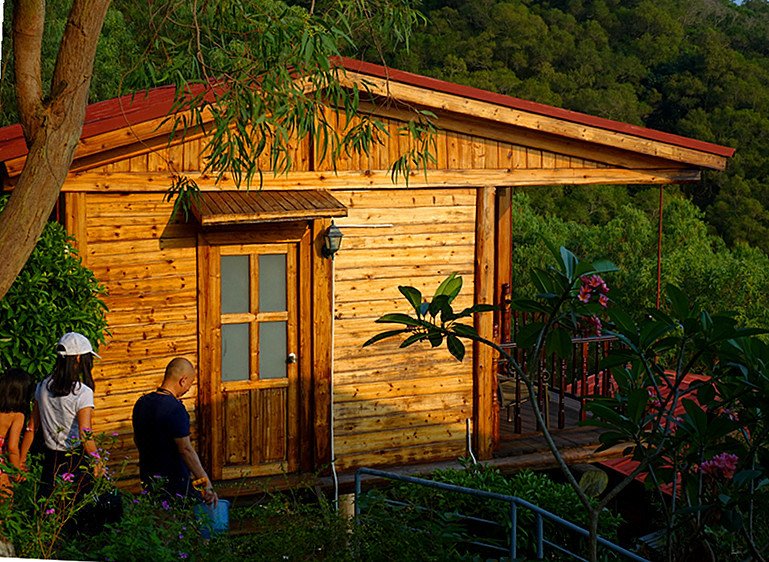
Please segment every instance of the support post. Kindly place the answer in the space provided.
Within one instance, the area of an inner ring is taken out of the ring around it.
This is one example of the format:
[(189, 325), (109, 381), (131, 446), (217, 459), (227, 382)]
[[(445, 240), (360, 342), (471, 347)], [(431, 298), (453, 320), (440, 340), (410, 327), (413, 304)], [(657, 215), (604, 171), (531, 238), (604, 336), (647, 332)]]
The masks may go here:
[[(495, 290), (495, 243), (494, 239), (496, 222), (495, 203), (495, 187), (482, 187), (477, 190), (476, 205), (474, 300), (475, 304), (494, 304)], [(478, 459), (490, 459), (494, 449), (493, 407), (496, 390), (496, 375), (493, 362), (495, 353), (492, 348), (473, 342), (473, 411), (475, 438)], [(480, 337), (487, 339), (494, 339), (494, 317), (490, 314), (475, 314), (474, 325)]]

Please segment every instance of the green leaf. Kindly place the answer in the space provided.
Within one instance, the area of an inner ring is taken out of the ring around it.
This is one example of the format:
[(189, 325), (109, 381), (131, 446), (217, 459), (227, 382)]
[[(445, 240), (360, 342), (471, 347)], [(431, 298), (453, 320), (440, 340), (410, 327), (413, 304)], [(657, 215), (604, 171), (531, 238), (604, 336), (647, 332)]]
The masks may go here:
[(627, 415), (629, 419), (637, 423), (639, 423), (644, 416), (649, 397), (648, 391), (644, 388), (632, 390), (630, 393), (627, 400)]
[(564, 268), (563, 272), (566, 277), (571, 281), (575, 279), (574, 275), (579, 261), (575, 255), (571, 251), (564, 247), (560, 247), (560, 254)]
[(456, 323), (452, 325), (452, 329), (455, 334), (462, 337), (475, 338), (478, 336), (477, 332), (474, 327), (470, 326), (460, 323)]
[(671, 310), (673, 314), (677, 319), (682, 320), (688, 317), (690, 308), (688, 298), (683, 290), (671, 284), (666, 286), (666, 294), (671, 306)]
[(457, 273), (452, 273), (442, 282), (436, 290), (434, 296), (444, 295), (450, 298), (448, 302), (452, 302), (459, 293), (463, 285), (463, 281), (462, 277), (457, 275)]
[(382, 332), (368, 339), (363, 345), (363, 347), (366, 347), (381, 340), (399, 335), (405, 333), (409, 331), (408, 329), (401, 329), (397, 330), (393, 330)]
[(447, 346), (449, 351), (458, 361), (462, 361), (464, 357), (465, 353), (465, 347), (463, 343), (457, 337), (452, 334), (448, 334), (446, 340), (447, 338)]
[(696, 431), (699, 436), (704, 436), (707, 432), (708, 429), (707, 416), (702, 407), (692, 400), (687, 398), (682, 399), (682, 403), (690, 421), (692, 426)]
[(405, 348), (417, 342), (422, 341), (427, 338), (427, 333), (418, 333), (412, 335), (407, 338), (400, 344), (399, 348)]
[(415, 312), (419, 312), (423, 299), (421, 292), (417, 289), (413, 287), (409, 286), (398, 286), (398, 290), (401, 292), (411, 305), (415, 311)]
[(425, 322), (403, 313), (391, 313), (384, 315), (375, 321), (377, 323), (396, 323), (416, 327), (424, 327)]
[(568, 331), (562, 328), (557, 328), (550, 331), (547, 338), (546, 349), (549, 353), (555, 353), (560, 357), (566, 359), (570, 357), (572, 353), (572, 344), (571, 337)]

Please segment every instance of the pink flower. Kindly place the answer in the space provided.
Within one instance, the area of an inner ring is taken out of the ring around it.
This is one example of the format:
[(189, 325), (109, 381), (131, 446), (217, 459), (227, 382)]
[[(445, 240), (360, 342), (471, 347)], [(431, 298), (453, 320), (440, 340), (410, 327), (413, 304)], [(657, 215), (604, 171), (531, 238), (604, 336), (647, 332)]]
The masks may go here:
[(728, 480), (732, 479), (735, 474), (739, 458), (736, 454), (722, 453), (704, 462), (700, 467), (700, 471), (711, 478), (717, 478), (720, 476)]
[(589, 276), (582, 276), (580, 280), (582, 284), (578, 294), (578, 300), (583, 303), (588, 303), (593, 297), (597, 298), (598, 302), (605, 308), (608, 304), (608, 298), (607, 296), (609, 289), (604, 280), (598, 275), (593, 275)]
[(75, 475), (74, 474), (69, 472), (64, 472), (66, 473), (61, 474), (61, 479), (67, 482), (73, 482), (74, 480)]
[(94, 451), (89, 453), (92, 458), (99, 460), (101, 459), (101, 456), (98, 451)]
[(48, 508), (50, 509), (46, 509), (45, 512), (46, 515), (51, 515), (55, 514), (55, 511), (57, 511), (53, 508)]
[(117, 432), (112, 432), (111, 435), (113, 437), (118, 437), (119, 435), (119, 433)]

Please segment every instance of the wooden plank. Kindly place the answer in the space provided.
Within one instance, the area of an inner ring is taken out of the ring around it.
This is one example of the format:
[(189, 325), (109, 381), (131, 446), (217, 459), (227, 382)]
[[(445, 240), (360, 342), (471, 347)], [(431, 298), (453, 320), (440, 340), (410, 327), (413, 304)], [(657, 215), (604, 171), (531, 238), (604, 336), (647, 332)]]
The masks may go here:
[(334, 198), (347, 207), (353, 213), (353, 209), (370, 207), (377, 208), (445, 207), (462, 206), (475, 206), (475, 189), (461, 188), (448, 191), (437, 191), (429, 189), (413, 189), (406, 191), (393, 191), (388, 189), (359, 191), (338, 191), (333, 194)]
[(64, 225), (67, 232), (74, 237), (73, 243), (83, 261), (83, 265), (87, 266), (88, 247), (87, 224), (87, 197), (85, 193), (71, 193), (64, 196)]
[[(360, 301), (364, 298), (371, 300), (391, 300), (400, 294), (391, 279), (373, 279), (358, 281), (338, 281), (335, 294), (337, 303), (344, 303)], [(424, 294), (432, 294), (446, 277), (442, 275), (433, 276), (428, 272), (423, 276), (415, 276), (409, 280), (409, 284), (420, 290)]]
[[(395, 223), (399, 225), (410, 224), (430, 224), (436, 222), (436, 211), (428, 207), (413, 207), (406, 213), (387, 208), (370, 208), (357, 209), (346, 217), (335, 221), (341, 229), (346, 223), (359, 224), (391, 224)], [(439, 208), (439, 214), (441, 221), (463, 223), (473, 221), (474, 207), (457, 206)]]
[(86, 239), (90, 242), (98, 242), (135, 240), (150, 239), (171, 238), (185, 238), (194, 236), (194, 227), (191, 225), (185, 225), (173, 223), (159, 223), (144, 225), (127, 224), (99, 225), (89, 226)]
[(470, 392), (472, 387), (472, 380), (463, 376), (453, 376), (449, 377), (435, 377), (387, 382), (358, 383), (347, 385), (335, 383), (334, 389), (335, 395), (335, 404), (372, 400), (378, 400), (384, 398), (407, 398), (440, 392), (452, 393), (457, 392)]
[[(396, 286), (403, 283), (403, 279), (409, 279), (409, 284), (412, 279), (427, 275), (433, 275), (444, 278), (452, 273), (457, 273), (465, 278), (472, 275), (472, 261), (463, 261), (459, 263), (452, 263), (438, 264), (431, 262), (425, 264), (400, 267), (394, 266), (360, 267), (348, 267), (340, 268), (336, 276), (338, 282), (359, 282), (367, 280), (376, 280), (383, 281), (387, 279), (391, 280), (391, 285)], [(431, 289), (427, 287), (428, 291), (434, 291), (437, 285)], [(362, 300), (364, 296), (360, 295)]]
[(108, 342), (147, 340), (166, 338), (175, 338), (197, 334), (197, 318), (192, 318), (186, 321), (174, 322), (158, 322), (147, 324), (122, 325), (116, 324), (110, 325), (110, 334)]
[(375, 249), (347, 250), (339, 254), (339, 269), (360, 268), (376, 269), (385, 266), (399, 266), (403, 267), (410, 266), (417, 268), (426, 268), (435, 262), (456, 267), (460, 267), (472, 261), (473, 245), (460, 245), (456, 246), (439, 246), (435, 248), (424, 248), (414, 247)]
[(112, 263), (105, 265), (97, 263), (90, 267), (98, 279), (105, 283), (134, 280), (145, 280), (176, 276), (188, 277), (196, 275), (196, 261), (192, 259), (184, 260), (179, 259), (170, 261), (153, 261), (149, 255), (147, 260), (143, 264), (123, 265)]
[(413, 398), (406, 398), (400, 397), (396, 398), (373, 400), (363, 400), (339, 403), (334, 404), (334, 418), (340, 421), (356, 418), (374, 417), (386, 415), (393, 415), (404, 412), (416, 412), (432, 410), (447, 410), (458, 409), (469, 406), (473, 400), (470, 391), (450, 394), (444, 393), (425, 395)]
[(197, 345), (197, 339), (195, 335), (190, 336), (180, 336), (173, 339), (158, 338), (144, 341), (144, 340), (123, 342), (108, 341), (104, 349), (103, 357), (122, 357), (143, 358), (158, 355), (166, 356), (170, 354), (177, 354), (182, 355), (189, 354), (196, 355)]
[(300, 471), (307, 472), (315, 470), (312, 445), (314, 441), (313, 422), (314, 401), (313, 396), (313, 363), (315, 354), (314, 349), (317, 344), (313, 320), (313, 272), (312, 268), (313, 256), (313, 249), (311, 231), (307, 230), (299, 245), (298, 310), (298, 318), (301, 347), (299, 352), (298, 411), (291, 414), (298, 419), (296, 442), (299, 449), (298, 459)]
[[(429, 171), (426, 181), (422, 170), (413, 170), (407, 187), (402, 179), (394, 185), (389, 170), (343, 171), (336, 173), (327, 171), (309, 172), (298, 172), (279, 176), (265, 175), (263, 189), (328, 189), (373, 188), (408, 189), (430, 187), (463, 187), (484, 184), (503, 186), (514, 186), (560, 184), (648, 184), (689, 183), (699, 181), (701, 173), (698, 169), (662, 168), (633, 170), (631, 169), (606, 167), (595, 169), (578, 169), (528, 170), (524, 169), (462, 170), (457, 169)], [(130, 191), (164, 193), (171, 184), (171, 177), (165, 174), (131, 173), (116, 174), (86, 173), (69, 175), (61, 191), (111, 192)], [(188, 176), (195, 180), (202, 191), (225, 190), (237, 189), (237, 185), (227, 173), (220, 180), (210, 175), (193, 173)]]
[(334, 269), (334, 261), (322, 257), (323, 239), (330, 222), (326, 219), (317, 219), (312, 223), (312, 296), (313, 304), (312, 313), (314, 329), (313, 354), (314, 433), (315, 437), (314, 448), (314, 463), (316, 468), (327, 466), (331, 461), (331, 392), (333, 360), (333, 304), (335, 296), (332, 292)]
[(403, 429), (396, 429), (362, 434), (338, 436), (336, 443), (340, 456), (350, 455), (369, 452), (409, 447), (417, 445), (427, 445), (437, 442), (455, 440), (459, 441), (465, 439), (466, 427), (464, 420), (450, 424), (434, 424)]
[(461, 408), (445, 411), (400, 412), (395, 415), (365, 418), (358, 418), (340, 421), (335, 424), (335, 434), (340, 437), (362, 436), (364, 434), (377, 431), (402, 430), (419, 428), (425, 426), (438, 426), (464, 424), (466, 419), (471, 416), (471, 407)]
[(218, 268), (219, 254), (216, 247), (211, 245), (204, 235), (199, 235), (197, 248), (198, 260), (198, 277), (197, 298), (199, 314), (199, 327), (197, 345), (199, 355), (200, 391), (198, 406), (202, 450), (209, 475), (214, 479), (222, 479), (223, 439), (223, 429), (224, 415), (220, 391), (220, 361), (218, 347), (221, 335), (221, 330), (218, 319), (218, 305), (220, 301), (221, 282)]
[[(446, 247), (459, 247), (473, 244), (473, 230), (466, 227), (472, 223), (465, 223), (458, 228), (451, 228), (458, 225), (447, 224), (445, 228), (446, 232), (432, 233), (402, 234), (397, 228), (389, 229), (385, 232), (380, 232), (378, 228), (376, 234), (362, 235), (351, 232), (344, 232), (343, 251), (346, 253), (354, 251), (364, 251), (370, 248), (376, 248), (380, 250), (393, 249), (430, 248), (434, 249)], [(364, 230), (359, 228), (358, 232)]]
[(344, 472), (352, 471), (360, 467), (369, 466), (399, 466), (417, 464), (441, 460), (453, 460), (466, 454), (464, 439), (457, 439), (451, 441), (434, 443), (409, 447), (400, 447), (393, 449), (385, 449), (353, 455), (353, 454), (340, 455), (337, 461), (337, 468)]
[(472, 350), (468, 348), (468, 354), (464, 362), (460, 363), (445, 357), (439, 358), (433, 363), (412, 361), (395, 360), (389, 365), (368, 368), (354, 369), (348, 369), (338, 362), (339, 370), (335, 369), (335, 380), (342, 384), (353, 384), (357, 382), (381, 382), (405, 380), (423, 377), (432, 377), (441, 375), (448, 376), (458, 374), (464, 377), (472, 377)]
[[(490, 458), (493, 452), (494, 435), (493, 430), (493, 411), (492, 394), (494, 390), (493, 351), (489, 346), (474, 343), (473, 362), (473, 399), (474, 411), (473, 420), (474, 442), (480, 459)], [(483, 187), (478, 189), (475, 271), (474, 290), (476, 304), (494, 304), (494, 268), (495, 246), (494, 240), (495, 228), (495, 187)], [(489, 314), (476, 314), (474, 320), (475, 328), (479, 336), (485, 339), (493, 340), (493, 316)]]
[(222, 463), (226, 466), (251, 464), (251, 400), (249, 391), (240, 391), (238, 392), (226, 392), (223, 397), (225, 426), (224, 451), (225, 457)]
[(258, 436), (255, 452), (257, 456), (254, 464), (267, 462), (286, 461), (287, 414), (286, 403), (287, 398), (285, 389), (263, 389), (252, 393), (254, 402), (252, 406), (254, 414), (254, 425), (257, 429)]

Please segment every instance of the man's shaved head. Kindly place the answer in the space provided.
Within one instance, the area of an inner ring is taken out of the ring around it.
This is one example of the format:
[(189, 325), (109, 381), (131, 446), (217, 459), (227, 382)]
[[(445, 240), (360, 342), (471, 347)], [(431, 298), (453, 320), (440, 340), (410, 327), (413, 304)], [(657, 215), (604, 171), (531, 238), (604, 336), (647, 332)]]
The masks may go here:
[(195, 372), (193, 365), (187, 358), (179, 357), (171, 360), (167, 366), (165, 372), (163, 383), (178, 383), (181, 378), (185, 376), (194, 378)]

